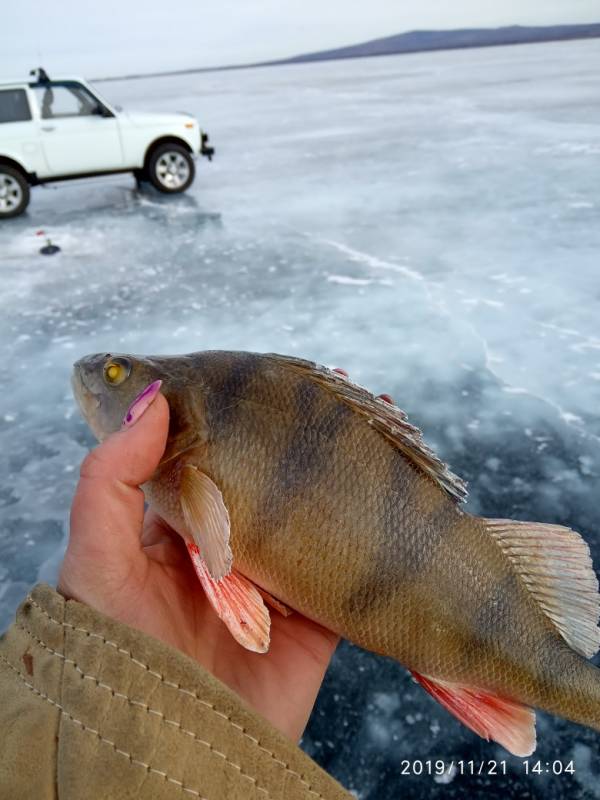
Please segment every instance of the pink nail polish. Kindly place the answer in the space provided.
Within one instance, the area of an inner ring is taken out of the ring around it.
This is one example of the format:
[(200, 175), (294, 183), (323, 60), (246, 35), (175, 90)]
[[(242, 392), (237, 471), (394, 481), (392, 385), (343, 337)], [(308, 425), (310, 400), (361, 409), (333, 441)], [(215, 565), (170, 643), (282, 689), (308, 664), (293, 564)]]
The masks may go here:
[(382, 394), (378, 395), (378, 399), (380, 399), (387, 403), (392, 404), (393, 406), (394, 403), (393, 398), (388, 394)]
[(134, 400), (129, 407), (127, 412), (122, 422), (122, 429), (126, 429), (132, 427), (140, 418), (151, 404), (160, 390), (162, 384), (162, 380), (156, 380), (145, 388)]
[(341, 368), (333, 368), (333, 370), (332, 371), (340, 375), (345, 378), (346, 378), (350, 377), (347, 371)]

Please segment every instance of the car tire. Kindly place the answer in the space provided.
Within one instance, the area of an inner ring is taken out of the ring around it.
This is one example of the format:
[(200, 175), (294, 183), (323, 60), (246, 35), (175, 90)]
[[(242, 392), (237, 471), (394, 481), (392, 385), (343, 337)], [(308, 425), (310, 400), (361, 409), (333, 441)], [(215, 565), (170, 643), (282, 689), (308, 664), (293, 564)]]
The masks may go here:
[(189, 152), (181, 145), (167, 143), (156, 147), (152, 152), (148, 162), (147, 175), (149, 180), (156, 189), (163, 193), (172, 194), (183, 192), (191, 185), (195, 176), (195, 164)]
[(30, 188), (27, 179), (23, 173), (19, 170), (7, 165), (0, 164), (0, 220), (15, 217), (23, 213), (29, 204), (30, 198)]

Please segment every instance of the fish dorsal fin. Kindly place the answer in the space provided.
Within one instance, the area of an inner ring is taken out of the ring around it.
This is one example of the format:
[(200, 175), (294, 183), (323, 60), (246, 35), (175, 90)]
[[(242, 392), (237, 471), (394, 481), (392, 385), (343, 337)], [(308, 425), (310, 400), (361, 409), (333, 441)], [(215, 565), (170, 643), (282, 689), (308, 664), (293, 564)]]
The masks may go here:
[(600, 630), (597, 626), (600, 615), (600, 600), (598, 580), (593, 569), (589, 547), (578, 533), (563, 526), (498, 519), (485, 519), (488, 530), (511, 561), (527, 588), (570, 646), (583, 656), (592, 657), (600, 647)]
[(433, 481), (457, 502), (464, 501), (467, 495), (466, 483), (452, 472), (424, 442), (420, 430), (408, 422), (405, 413), (394, 405), (376, 397), (366, 389), (352, 382), (338, 373), (309, 361), (270, 353), (269, 358), (318, 384), (338, 397), (366, 419), (368, 423), (398, 449), (413, 466)]

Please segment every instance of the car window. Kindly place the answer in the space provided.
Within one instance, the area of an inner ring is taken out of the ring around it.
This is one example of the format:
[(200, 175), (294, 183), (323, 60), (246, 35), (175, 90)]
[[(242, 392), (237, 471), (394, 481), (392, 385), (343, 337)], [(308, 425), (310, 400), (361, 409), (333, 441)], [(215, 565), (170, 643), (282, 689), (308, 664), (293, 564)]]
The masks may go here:
[(28, 121), (32, 118), (26, 93), (24, 89), (6, 89), (0, 91), (0, 123)]
[(100, 103), (83, 85), (75, 83), (63, 84), (45, 84), (33, 86), (39, 105), (42, 119), (60, 118), (76, 116), (88, 116), (96, 113)]

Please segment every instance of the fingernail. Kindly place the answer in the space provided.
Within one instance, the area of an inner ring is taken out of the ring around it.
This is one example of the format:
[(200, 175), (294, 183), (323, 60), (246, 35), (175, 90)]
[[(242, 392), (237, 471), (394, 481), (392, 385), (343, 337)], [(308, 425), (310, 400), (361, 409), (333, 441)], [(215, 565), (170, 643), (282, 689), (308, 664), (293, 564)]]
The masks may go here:
[(134, 400), (131, 404), (122, 422), (121, 429), (126, 429), (132, 427), (140, 418), (151, 404), (160, 390), (162, 384), (162, 380), (156, 380), (145, 388)]
[(348, 372), (341, 368), (334, 368), (332, 371), (342, 376), (343, 377), (348, 378), (349, 376)]
[(378, 399), (380, 399), (387, 403), (392, 404), (393, 406), (394, 403), (393, 398), (388, 394), (382, 394), (378, 395)]

